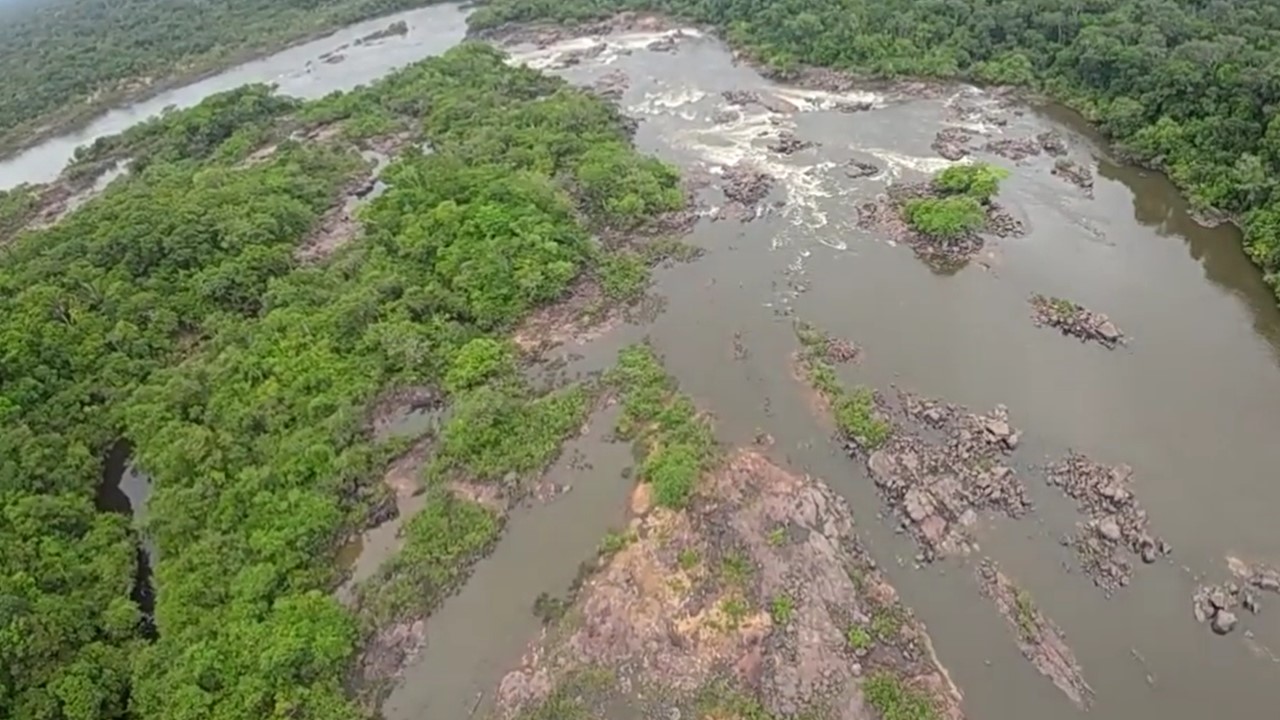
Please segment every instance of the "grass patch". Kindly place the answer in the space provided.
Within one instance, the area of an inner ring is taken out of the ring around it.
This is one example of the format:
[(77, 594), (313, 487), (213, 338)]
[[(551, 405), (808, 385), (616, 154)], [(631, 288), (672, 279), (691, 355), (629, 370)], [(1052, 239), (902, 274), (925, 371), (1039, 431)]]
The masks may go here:
[(891, 430), (889, 423), (877, 416), (873, 392), (864, 387), (857, 387), (842, 393), (833, 403), (833, 407), (836, 423), (841, 432), (851, 439), (855, 440), (864, 448), (873, 449), (882, 446), (890, 436)]
[(863, 626), (857, 624), (853, 624), (846, 630), (846, 640), (851, 649), (857, 652), (863, 652), (869, 650), (874, 643), (874, 639), (869, 631)]
[(795, 604), (793, 599), (788, 595), (783, 594), (773, 598), (770, 604), (770, 614), (775, 624), (779, 626), (784, 626), (788, 624), (794, 615), (795, 609)]
[(412, 613), (429, 613), (467, 574), (472, 563), (486, 552), (498, 537), (501, 521), (496, 514), (479, 504), (459, 498), (443, 488), (430, 488), (423, 510), (406, 524), (403, 531), (405, 539), (403, 548), (380, 567), (376, 575), (360, 587), (358, 593), (361, 612), (373, 625), (381, 626)]
[(723, 599), (720, 605), (720, 610), (724, 616), (727, 630), (735, 630), (739, 628), (750, 612), (750, 608), (745, 600), (738, 596)]
[(927, 694), (906, 686), (901, 679), (889, 672), (877, 672), (868, 677), (862, 687), (865, 698), (882, 720), (936, 720), (937, 714), (931, 699)]
[(601, 668), (587, 668), (575, 671), (560, 681), (552, 692), (541, 704), (516, 716), (518, 720), (590, 720), (596, 716), (591, 710), (590, 703), (604, 695), (616, 685), (617, 677), (612, 671)]
[(780, 547), (787, 543), (787, 530), (785, 526), (780, 526), (770, 531), (767, 537), (768, 544), (772, 547)]
[(735, 720), (775, 720), (759, 700), (734, 688), (724, 681), (717, 681), (707, 685), (699, 691), (695, 700), (694, 708), (696, 717), (704, 720), (712, 718), (731, 718)]
[(640, 478), (653, 485), (654, 502), (662, 506), (677, 509), (686, 506), (696, 490), (698, 480), (717, 460), (716, 446), (709, 424), (698, 413), (691, 400), (679, 392), (651, 348), (646, 345), (635, 345), (623, 350), (615, 367), (608, 375), (608, 381), (620, 394), (622, 407), (616, 430), (619, 436), (634, 440), (640, 460)]
[(627, 531), (612, 531), (607, 533), (601, 542), (598, 548), (598, 555), (601, 557), (610, 557), (614, 555), (627, 547), (638, 539), (637, 534), (633, 531), (629, 530)]
[(875, 609), (872, 615), (871, 624), (872, 635), (881, 640), (888, 642), (896, 638), (900, 632), (904, 621), (903, 613), (900, 607), (896, 605), (891, 605)]
[(754, 569), (750, 561), (745, 554), (739, 551), (731, 551), (722, 557), (720, 565), (720, 575), (723, 581), (733, 586), (744, 587), (749, 583), (754, 573)]
[(686, 572), (690, 571), (700, 563), (700, 557), (696, 550), (689, 548), (685, 548), (678, 553), (677, 560), (679, 567)]
[(1029, 641), (1033, 641), (1039, 636), (1039, 626), (1036, 620), (1036, 610), (1033, 599), (1026, 590), (1018, 589), (1015, 596), (1015, 616), (1019, 631), (1023, 639)]

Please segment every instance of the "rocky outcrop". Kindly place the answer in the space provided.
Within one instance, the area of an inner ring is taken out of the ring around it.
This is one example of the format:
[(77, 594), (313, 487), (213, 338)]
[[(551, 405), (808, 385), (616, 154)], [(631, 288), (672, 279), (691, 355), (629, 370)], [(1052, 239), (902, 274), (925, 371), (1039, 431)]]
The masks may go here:
[(759, 216), (760, 204), (766, 199), (776, 180), (773, 176), (746, 162), (740, 162), (725, 168), (721, 174), (721, 189), (739, 218), (747, 221), (752, 220)]
[(984, 145), (983, 150), (990, 153), (1018, 162), (1028, 158), (1040, 155), (1042, 151), (1041, 145), (1036, 139), (1028, 138), (1007, 138), (998, 140), (990, 141)]
[(799, 139), (792, 131), (782, 131), (774, 141), (768, 146), (771, 151), (784, 155), (790, 155), (803, 150), (814, 147), (816, 143)]
[(630, 80), (626, 73), (619, 69), (615, 69), (599, 77), (592, 85), (592, 91), (601, 97), (610, 100), (620, 100), (630, 85)]
[(1020, 444), (1020, 432), (1010, 424), (1007, 410), (1001, 405), (987, 415), (972, 413), (959, 406), (900, 392), (895, 404), (886, 403), (884, 412), (895, 419), (893, 435), (886, 444), (866, 457), (866, 465), (878, 490), (921, 549), (917, 561), (928, 562), (940, 556), (968, 553), (972, 547), (968, 529), (978, 520), (978, 511), (992, 511), (1011, 517), (1020, 517), (1032, 508), (1024, 486), (1006, 459)]
[(1061, 157), (1055, 163), (1050, 173), (1067, 181), (1081, 189), (1087, 197), (1093, 198), (1094, 179), (1092, 171), (1088, 168)]
[(850, 159), (844, 166), (844, 172), (845, 176), (851, 179), (855, 179), (873, 177), (881, 173), (881, 168), (871, 163), (862, 161), (855, 159)]
[(1057, 130), (1050, 130), (1037, 135), (1036, 140), (1043, 151), (1053, 157), (1061, 157), (1067, 154), (1068, 150), (1067, 142)]
[(932, 149), (945, 159), (952, 161), (958, 161), (971, 154), (968, 145), (975, 134), (971, 131), (957, 127), (946, 127), (937, 132), (931, 145)]
[(1081, 668), (1063, 633), (1057, 625), (1044, 616), (1027, 592), (1019, 588), (1001, 572), (993, 560), (985, 559), (978, 566), (975, 573), (982, 594), (992, 602), (1016, 633), (1018, 646), (1025, 658), (1043, 675), (1049, 679), (1081, 710), (1087, 710), (1095, 693), (1084, 679)]
[(1079, 510), (1089, 519), (1079, 524), (1077, 533), (1064, 537), (1064, 543), (1074, 548), (1085, 573), (1108, 594), (1128, 584), (1132, 576), (1132, 565), (1126, 553), (1139, 557), (1145, 563), (1152, 563), (1171, 552), (1171, 547), (1163, 540), (1149, 532), (1147, 513), (1141, 507), (1129, 487), (1133, 469), (1126, 465), (1109, 466), (1095, 462), (1083, 455), (1073, 452), (1063, 459), (1046, 467), (1046, 481), (1077, 502)]
[[(498, 715), (507, 719), (537, 708), (568, 681), (588, 668), (609, 673), (604, 695), (626, 695), (648, 717), (680, 717), (692, 712), (696, 702), (729, 694), (774, 717), (796, 716), (821, 707), (831, 719), (864, 720), (882, 715), (864, 689), (869, 682), (909, 696), (941, 720), (961, 719), (958, 693), (937, 661), (924, 628), (906, 610), (858, 543), (849, 506), (820, 481), (783, 470), (755, 451), (738, 451), (705, 477), (699, 496), (690, 509), (678, 512), (639, 503), (644, 515), (632, 521), (628, 540), (581, 589), (572, 626), (533, 646), (520, 668), (504, 677), (497, 696)], [(609, 702), (572, 692), (577, 702)], [(635, 693), (639, 688), (662, 688), (662, 693)]]
[(1106, 315), (1091, 311), (1078, 304), (1066, 299), (1035, 294), (1030, 297), (1031, 317), (1036, 326), (1046, 326), (1058, 329), (1062, 334), (1077, 338), (1084, 342), (1093, 341), (1111, 350), (1125, 342), (1125, 335)]

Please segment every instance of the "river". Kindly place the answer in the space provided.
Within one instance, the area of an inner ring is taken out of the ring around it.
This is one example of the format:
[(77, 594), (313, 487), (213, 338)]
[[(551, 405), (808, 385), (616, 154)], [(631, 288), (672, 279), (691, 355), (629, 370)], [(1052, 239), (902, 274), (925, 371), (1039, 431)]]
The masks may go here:
[[(193, 83), (162, 92), (146, 100), (107, 111), (83, 127), (48, 140), (0, 162), (0, 191), (24, 183), (42, 183), (54, 180), (73, 155), (76, 148), (93, 142), (98, 138), (115, 134), (158, 114), (168, 106), (182, 108), (195, 105), (209, 95), (254, 83), (274, 83), (281, 93), (311, 100), (339, 90), (347, 90), (377, 79), (396, 68), (442, 52), (460, 42), (466, 31), (466, 11), (454, 3), (421, 8), (353, 24), (326, 36), (235, 67)], [(410, 32), (356, 45), (355, 41), (403, 19)], [(343, 62), (327, 63), (319, 57), (342, 48)]]
[[(738, 63), (718, 40), (703, 36), (681, 39), (674, 53), (645, 50), (653, 36), (611, 37), (607, 51), (559, 72), (580, 83), (619, 69), (631, 79), (620, 105), (641, 121), (637, 143), (684, 168), (711, 171), (747, 158), (777, 177), (776, 207), (752, 223), (703, 221), (688, 239), (708, 251), (700, 261), (660, 271), (655, 288), (669, 308), (649, 325), (621, 327), (596, 344), (563, 348), (581, 373), (606, 367), (623, 343), (649, 336), (687, 392), (715, 413), (718, 434), (728, 443), (748, 444), (760, 429), (775, 437), (775, 457), (824, 478), (850, 500), (871, 551), (930, 630), (941, 658), (965, 692), (968, 715), (989, 720), (1057, 720), (1079, 712), (1020, 657), (1005, 623), (976, 592), (970, 557), (913, 569), (914, 545), (895, 531), (863, 469), (836, 449), (789, 371), (793, 319), (804, 319), (864, 347), (865, 357), (845, 378), (886, 390), (892, 384), (985, 411), (1002, 402), (1025, 437), (1021, 456), (1043, 464), (1071, 447), (1110, 463), (1130, 463), (1153, 530), (1173, 543), (1172, 560), (1135, 568), (1135, 582), (1109, 599), (1076, 572), (1058, 540), (1078, 519), (1070, 502), (1025, 473), (1038, 510), (1026, 520), (981, 522), (978, 541), (1066, 632), (1097, 695), (1095, 714), (1105, 717), (1193, 720), (1231, 708), (1230, 716), (1271, 716), (1280, 700), (1280, 666), (1264, 649), (1280, 647), (1280, 603), (1265, 595), (1261, 615), (1244, 615), (1236, 632), (1220, 638), (1192, 619), (1190, 599), (1199, 575), (1226, 580), (1225, 555), (1280, 562), (1275, 516), (1280, 504), (1280, 446), (1269, 435), (1280, 423), (1280, 311), (1231, 226), (1208, 228), (1194, 222), (1176, 191), (1161, 176), (1116, 163), (1080, 119), (1060, 108), (999, 108), (1009, 125), (988, 129), (995, 137), (1024, 137), (1055, 128), (1067, 138), (1071, 158), (1095, 171), (1094, 198), (1049, 173), (1053, 159), (992, 160), (1012, 170), (999, 199), (1030, 226), (1026, 236), (991, 242), (978, 262), (953, 275), (934, 274), (903, 248), (858, 229), (856, 206), (896, 179), (917, 179), (946, 164), (929, 147), (955, 100), (996, 108), (996, 99), (964, 87), (933, 99), (886, 92), (845, 97), (876, 103), (870, 112), (838, 113), (832, 95), (778, 86)], [(621, 518), (626, 485), (615, 480), (624, 457), (600, 457), (589, 474), (559, 465), (553, 474), (573, 474), (574, 492), (549, 505), (516, 512), (505, 541), (428, 626), (428, 646), (385, 708), (388, 718), (466, 717), (477, 692), (493, 685), (537, 629), (529, 609), (536, 594), (565, 584), (603, 531)], [(368, 81), (395, 67), (449, 47), (464, 35), (464, 10), (438, 6), (371, 21), (103, 116), (80, 132), (51, 140), (0, 165), (0, 186), (49, 180), (77, 145), (120, 130), (170, 104), (186, 105), (246, 82), (277, 82), (283, 92), (310, 98)], [(1065, 296), (1110, 315), (1133, 339), (1113, 353), (1031, 325), (1026, 300), (1032, 292)], [(796, 113), (741, 107), (735, 120), (719, 118), (727, 90), (763, 91), (792, 101)], [(345, 63), (306, 62), (402, 17), (410, 24), (409, 36), (349, 50)], [(766, 147), (782, 128), (819, 145), (784, 157)], [(562, 46), (519, 53), (521, 61), (550, 67), (557, 52), (592, 44), (574, 40)], [(869, 160), (885, 172), (852, 181), (840, 169), (849, 158)], [(608, 453), (591, 438), (584, 453)], [(735, 337), (748, 352), (735, 360)]]

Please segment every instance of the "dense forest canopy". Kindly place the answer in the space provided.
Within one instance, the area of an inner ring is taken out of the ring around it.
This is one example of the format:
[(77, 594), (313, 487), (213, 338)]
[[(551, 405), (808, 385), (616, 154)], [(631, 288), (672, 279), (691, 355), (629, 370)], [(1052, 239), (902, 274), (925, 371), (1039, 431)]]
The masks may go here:
[(1280, 98), (1280, 3), (1258, 0), (495, 0), (473, 13), (470, 23), (481, 28), (528, 20), (583, 21), (626, 9), (663, 11), (719, 27), (731, 41), (783, 73), (802, 64), (818, 64), (884, 76), (913, 75), (966, 78), (981, 82), (1032, 86), (1070, 104), (1094, 120), (1136, 160), (1167, 172), (1201, 210), (1216, 209), (1241, 218), (1249, 254), (1262, 267), (1271, 286), (1280, 290), (1280, 124), (1275, 107)]
[[(633, 226), (684, 203), (672, 168), (635, 154), (617, 109), (559, 80), (505, 64), (503, 54), (485, 45), (466, 45), (365, 87), (305, 104), (273, 97), (255, 85), (222, 94), (100, 145), (98, 151), (144, 151), (147, 163), (50, 229), (20, 232), (0, 260), (0, 717), (18, 720), (182, 720), (344, 719), (362, 716), (342, 685), (363, 627), (360, 619), (333, 599), (334, 555), (342, 539), (362, 521), (395, 444), (376, 441), (369, 427), (368, 408), (388, 387), (427, 384), (449, 393), (457, 408), (443, 430), (431, 477), (487, 479), (537, 470), (580, 423), (588, 398), (580, 388), (539, 395), (514, 376), (503, 336), (532, 307), (558, 297), (577, 279), (615, 266), (590, 230)], [(490, 513), (433, 489), (434, 509), (409, 525), (406, 550), (379, 586), (361, 590), (368, 612), (383, 618), (436, 597), (497, 530)], [(362, 210), (364, 237), (323, 263), (300, 264), (295, 248), (364, 166), (346, 138), (367, 136), (371, 128), (412, 133), (415, 143), (385, 171), (388, 190)], [(155, 640), (145, 638), (131, 591), (136, 560), (128, 519), (93, 508), (104, 452), (122, 435), (133, 441), (135, 460), (155, 478), (145, 529), (157, 551)], [(302, 143), (288, 136), (320, 121), (346, 128), (334, 141)], [(275, 151), (249, 158), (269, 142)]]
[(429, 4), (434, 0), (45, 0), (0, 8), (0, 117), (0, 149), (11, 147), (45, 123), (77, 118), (102, 107), (101, 102), (120, 98), (120, 93), (203, 72), (293, 40), (371, 17)]

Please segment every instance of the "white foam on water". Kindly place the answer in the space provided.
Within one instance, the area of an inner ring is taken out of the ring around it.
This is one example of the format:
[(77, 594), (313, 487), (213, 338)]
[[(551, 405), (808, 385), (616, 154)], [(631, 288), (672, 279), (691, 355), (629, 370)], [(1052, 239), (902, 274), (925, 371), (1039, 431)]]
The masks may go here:
[(796, 106), (802, 112), (827, 111), (835, 109), (842, 104), (853, 104), (870, 103), (873, 108), (885, 107), (885, 97), (881, 94), (868, 91), (856, 91), (836, 92), (783, 86), (772, 88), (772, 93)]
[(620, 54), (643, 49), (653, 42), (669, 38), (678, 42), (685, 39), (701, 39), (705, 34), (693, 28), (681, 28), (673, 30), (658, 32), (639, 32), (605, 36), (586, 36), (568, 39), (542, 47), (509, 52), (508, 64), (521, 64), (537, 70), (554, 69), (566, 53), (579, 52), (602, 44), (606, 47), (599, 55), (584, 60), (593, 65), (609, 65), (616, 61)]
[(969, 162), (967, 158), (955, 162), (938, 157), (925, 157), (908, 155), (881, 148), (869, 148), (853, 147), (854, 150), (872, 155), (885, 163), (887, 173), (894, 178), (900, 177), (904, 169), (926, 174), (931, 174), (956, 164), (965, 164)]
[(688, 121), (696, 120), (697, 114), (690, 111), (675, 113), (673, 111), (698, 102), (707, 97), (707, 92), (691, 88), (679, 88), (674, 90), (647, 92), (641, 103), (627, 107), (628, 112), (650, 115), (676, 115)]

